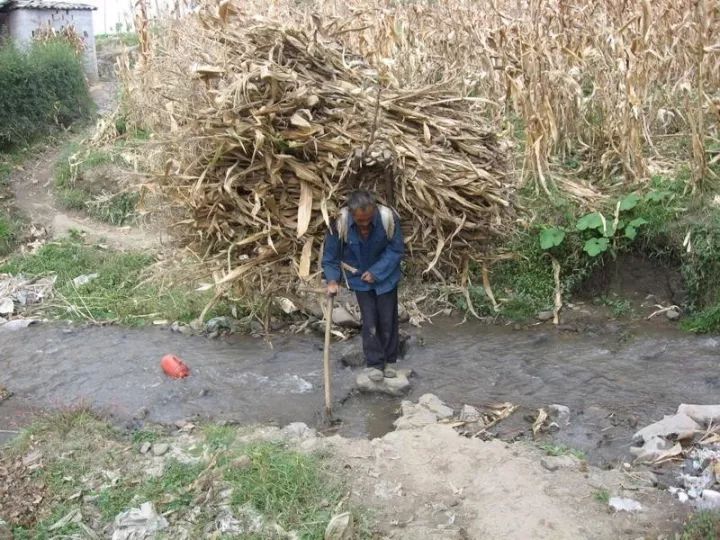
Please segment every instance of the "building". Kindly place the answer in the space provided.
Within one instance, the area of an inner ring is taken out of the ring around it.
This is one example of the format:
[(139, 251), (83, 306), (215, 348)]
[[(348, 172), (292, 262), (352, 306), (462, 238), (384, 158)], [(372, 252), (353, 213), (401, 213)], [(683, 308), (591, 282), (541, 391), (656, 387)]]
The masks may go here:
[(50, 26), (59, 31), (69, 26), (73, 26), (76, 31), (85, 41), (85, 57), (84, 61), (86, 74), (90, 80), (96, 80), (98, 76), (94, 31), (92, 14), (96, 8), (91, 5), (65, 1), (43, 0), (0, 0), (0, 36), (6, 36), (22, 46), (31, 43), (36, 31), (41, 28)]

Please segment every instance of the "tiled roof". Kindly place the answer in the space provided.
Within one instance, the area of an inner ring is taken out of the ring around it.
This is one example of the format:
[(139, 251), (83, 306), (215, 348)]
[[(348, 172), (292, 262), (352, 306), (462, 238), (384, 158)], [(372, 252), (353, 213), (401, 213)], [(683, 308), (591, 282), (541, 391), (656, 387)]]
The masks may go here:
[(49, 0), (0, 0), (0, 9), (8, 10), (23, 9), (46, 9), (69, 10), (93, 10), (98, 9), (92, 5), (73, 2)]

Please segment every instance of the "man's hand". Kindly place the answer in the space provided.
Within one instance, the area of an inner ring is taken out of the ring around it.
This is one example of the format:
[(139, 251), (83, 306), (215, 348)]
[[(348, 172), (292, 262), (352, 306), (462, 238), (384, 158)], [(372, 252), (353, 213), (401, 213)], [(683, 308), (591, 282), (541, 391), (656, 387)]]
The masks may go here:
[(337, 282), (333, 281), (332, 281), (327, 284), (327, 295), (330, 296), (335, 296), (337, 295), (339, 290), (339, 286)]
[(360, 277), (363, 282), (370, 283), (370, 284), (375, 283), (375, 278), (371, 272), (367, 271)]

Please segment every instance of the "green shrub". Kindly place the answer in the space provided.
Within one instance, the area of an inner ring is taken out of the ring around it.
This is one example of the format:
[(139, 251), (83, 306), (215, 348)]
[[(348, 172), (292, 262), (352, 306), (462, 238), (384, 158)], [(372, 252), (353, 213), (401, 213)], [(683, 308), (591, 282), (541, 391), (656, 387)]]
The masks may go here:
[(10, 43), (0, 46), (0, 149), (26, 144), (33, 138), (57, 127), (66, 127), (74, 121), (88, 117), (92, 110), (92, 101), (89, 94), (81, 60), (68, 43), (59, 40), (46, 43), (37, 43), (26, 49), (21, 49)]

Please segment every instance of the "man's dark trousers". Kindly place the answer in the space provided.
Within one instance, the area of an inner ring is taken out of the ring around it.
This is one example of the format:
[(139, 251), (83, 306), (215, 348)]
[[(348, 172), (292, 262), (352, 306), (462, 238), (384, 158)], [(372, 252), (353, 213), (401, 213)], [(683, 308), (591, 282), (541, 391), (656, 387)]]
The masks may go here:
[(364, 354), (368, 366), (383, 370), (386, 364), (392, 364), (397, 361), (399, 344), (398, 294), (396, 288), (385, 294), (378, 295), (373, 291), (355, 291), (362, 317), (362, 333)]

